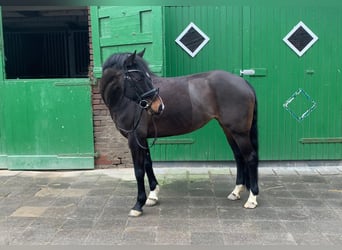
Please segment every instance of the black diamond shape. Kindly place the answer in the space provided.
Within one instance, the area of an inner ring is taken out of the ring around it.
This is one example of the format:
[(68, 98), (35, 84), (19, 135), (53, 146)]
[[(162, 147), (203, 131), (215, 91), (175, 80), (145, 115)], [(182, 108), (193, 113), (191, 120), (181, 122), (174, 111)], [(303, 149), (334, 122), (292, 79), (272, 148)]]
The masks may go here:
[(288, 38), (288, 40), (293, 46), (297, 48), (298, 51), (302, 51), (314, 38), (301, 26)]
[(194, 52), (202, 43), (205, 39), (205, 38), (201, 36), (201, 34), (196, 31), (192, 26), (180, 40), (181, 43), (185, 46), (192, 52)]

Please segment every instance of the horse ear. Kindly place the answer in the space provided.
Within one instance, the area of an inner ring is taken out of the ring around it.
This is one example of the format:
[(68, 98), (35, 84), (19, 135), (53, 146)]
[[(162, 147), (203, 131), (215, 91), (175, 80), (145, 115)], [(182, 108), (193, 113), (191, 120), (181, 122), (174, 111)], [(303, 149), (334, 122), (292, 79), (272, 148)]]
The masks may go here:
[(144, 55), (146, 49), (145, 47), (142, 51), (137, 54), (139, 56), (142, 58)]
[(134, 62), (136, 55), (136, 51), (133, 52), (135, 53), (133, 53), (129, 56), (127, 58), (124, 62), (124, 66), (131, 66), (135, 63)]

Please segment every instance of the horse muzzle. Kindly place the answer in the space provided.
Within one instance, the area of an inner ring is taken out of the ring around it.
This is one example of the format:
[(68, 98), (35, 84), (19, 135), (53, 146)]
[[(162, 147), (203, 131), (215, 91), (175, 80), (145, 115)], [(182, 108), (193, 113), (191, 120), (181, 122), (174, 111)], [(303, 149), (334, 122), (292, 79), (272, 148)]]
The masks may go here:
[(148, 111), (150, 115), (160, 115), (163, 111), (165, 107), (164, 103), (163, 103), (162, 99), (159, 95), (159, 90), (158, 88), (154, 88), (141, 95), (141, 99), (138, 103), (141, 108), (146, 110)]
[(157, 95), (152, 102), (150, 106), (149, 112), (150, 110), (151, 114), (156, 115), (161, 115), (163, 112), (165, 108), (165, 106), (162, 99), (159, 95)]

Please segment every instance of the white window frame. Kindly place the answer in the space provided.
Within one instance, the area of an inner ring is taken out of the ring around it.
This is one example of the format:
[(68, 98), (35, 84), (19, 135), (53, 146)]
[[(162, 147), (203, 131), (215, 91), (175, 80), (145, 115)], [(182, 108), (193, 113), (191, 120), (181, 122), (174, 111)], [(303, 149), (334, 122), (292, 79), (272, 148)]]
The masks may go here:
[[(192, 22), (190, 22), (190, 23), (176, 39), (175, 42), (192, 57), (195, 57), (205, 45), (209, 42), (210, 38), (199, 28)], [(204, 39), (204, 41), (198, 46), (196, 50), (192, 52), (192, 51), (187, 48), (181, 41), (181, 40), (183, 37), (191, 28), (195, 29)]]
[[(318, 40), (318, 37), (312, 32), (310, 28), (309, 28), (301, 21), (296, 25), (295, 25), (291, 31), (283, 38), (283, 40), (297, 55), (301, 57), (306, 51), (312, 47), (314, 43)], [(302, 27), (313, 39), (300, 51), (288, 40), (299, 27)]]

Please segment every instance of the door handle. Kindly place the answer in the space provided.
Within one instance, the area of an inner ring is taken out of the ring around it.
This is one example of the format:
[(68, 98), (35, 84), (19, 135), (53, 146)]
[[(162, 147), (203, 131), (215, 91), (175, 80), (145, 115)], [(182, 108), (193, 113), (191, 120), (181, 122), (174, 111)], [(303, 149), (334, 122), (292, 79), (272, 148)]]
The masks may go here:
[(253, 69), (243, 69), (245, 70), (240, 70), (240, 76), (247, 75), (255, 75), (255, 70)]
[(245, 76), (259, 77), (266, 76), (267, 74), (267, 69), (265, 68), (252, 68), (250, 69), (242, 69), (244, 70), (239, 69), (235, 69), (232, 71), (236, 74), (239, 74), (241, 76)]

